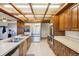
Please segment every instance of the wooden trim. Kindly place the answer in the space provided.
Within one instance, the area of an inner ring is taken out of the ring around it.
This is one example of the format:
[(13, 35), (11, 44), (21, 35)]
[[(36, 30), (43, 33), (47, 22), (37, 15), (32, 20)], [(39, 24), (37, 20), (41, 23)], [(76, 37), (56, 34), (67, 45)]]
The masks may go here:
[(26, 18), (25, 15), (22, 13), (24, 12), (21, 12), (19, 8), (17, 8), (14, 4), (10, 3), (9, 3), (14, 9), (24, 16), (24, 18), (28, 20), (27, 16)]
[(16, 20), (21, 20), (23, 23), (23, 20), (18, 18), (14, 16), (10, 13), (6, 11), (1, 8), (0, 7), (0, 12), (2, 12), (12, 17), (18, 19)]
[(32, 4), (30, 2), (29, 5), (33, 14), (35, 19), (36, 19), (33, 9)]
[(48, 5), (44, 15), (43, 19), (44, 21), (45, 15), (46, 15), (50, 5), (50, 3), (48, 3)]
[(67, 3), (65, 4), (59, 8), (55, 15), (59, 15), (60, 14), (64, 11), (68, 9), (70, 7), (75, 4), (78, 4), (76, 3)]
[[(31, 13), (22, 13), (25, 15), (34, 15)], [(20, 13), (10, 13), (13, 15), (20, 15)], [(43, 14), (34, 14), (37, 15), (45, 15)], [(56, 15), (54, 14), (45, 14), (48, 15)]]

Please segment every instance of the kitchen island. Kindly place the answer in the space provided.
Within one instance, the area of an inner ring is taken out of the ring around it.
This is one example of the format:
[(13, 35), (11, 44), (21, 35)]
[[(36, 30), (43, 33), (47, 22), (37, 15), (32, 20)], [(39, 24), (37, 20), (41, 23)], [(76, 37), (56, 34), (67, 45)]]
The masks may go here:
[[(11, 55), (22, 56), (26, 55), (26, 53), (29, 48), (31, 44), (31, 36), (25, 36), (21, 35), (18, 37), (22, 38), (20, 41), (16, 42), (10, 42), (8, 41), (12, 38), (5, 39), (0, 41), (0, 56), (10, 56)], [(19, 51), (16, 53), (14, 52)], [(16, 54), (13, 54), (14, 53)]]
[(79, 56), (79, 39), (74, 38), (66, 36), (56, 36), (54, 37), (53, 46), (53, 50), (56, 55), (61, 56)]

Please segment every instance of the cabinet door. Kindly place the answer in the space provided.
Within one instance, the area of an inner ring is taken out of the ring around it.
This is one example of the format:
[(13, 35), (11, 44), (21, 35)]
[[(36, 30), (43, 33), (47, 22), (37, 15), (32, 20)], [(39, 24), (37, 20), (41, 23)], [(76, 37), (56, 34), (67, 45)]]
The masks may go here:
[(64, 29), (65, 24), (64, 19), (64, 13), (60, 15), (59, 20), (59, 29), (62, 31), (64, 31), (65, 27)]
[(27, 52), (27, 43), (26, 39), (23, 43), (23, 56), (25, 56)]
[(10, 56), (19, 56), (19, 48), (17, 48), (17, 50)]
[(23, 43), (19, 45), (19, 56), (23, 56)]
[(70, 56), (79, 56), (79, 54), (72, 50), (70, 50)]
[(67, 9), (69, 10), (65, 11), (65, 19), (64, 17), (65, 21), (65, 30), (71, 30), (71, 9)]
[(78, 31), (79, 29), (79, 4), (78, 6)]
[(54, 22), (53, 20), (54, 26), (54, 30), (57, 31), (59, 30), (59, 16), (54, 16)]
[(72, 10), (72, 30), (78, 30), (78, 15), (77, 17), (78, 13), (77, 11), (78, 11), (77, 5), (76, 7), (73, 7)]

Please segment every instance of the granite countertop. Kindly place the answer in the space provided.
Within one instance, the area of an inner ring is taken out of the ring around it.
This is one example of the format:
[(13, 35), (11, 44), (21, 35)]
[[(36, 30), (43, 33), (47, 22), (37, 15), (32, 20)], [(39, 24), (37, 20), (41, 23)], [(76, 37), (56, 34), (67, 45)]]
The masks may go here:
[(60, 42), (66, 46), (70, 48), (76, 52), (79, 53), (79, 39), (74, 38), (66, 36), (55, 36), (54, 39)]
[(0, 56), (4, 56), (9, 53), (9, 52), (15, 48), (28, 38), (31, 36), (22, 36), (20, 35), (18, 36), (24, 38), (18, 42), (6, 42), (12, 38), (5, 39), (0, 41)]

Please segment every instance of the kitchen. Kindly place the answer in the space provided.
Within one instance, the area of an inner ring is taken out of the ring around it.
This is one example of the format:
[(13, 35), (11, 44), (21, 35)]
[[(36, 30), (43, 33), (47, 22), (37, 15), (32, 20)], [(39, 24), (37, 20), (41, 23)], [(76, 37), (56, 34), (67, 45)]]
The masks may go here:
[(79, 16), (78, 18), (79, 12), (79, 4), (77, 3), (0, 3), (0, 56), (79, 56), (79, 39), (78, 41), (79, 37)]

